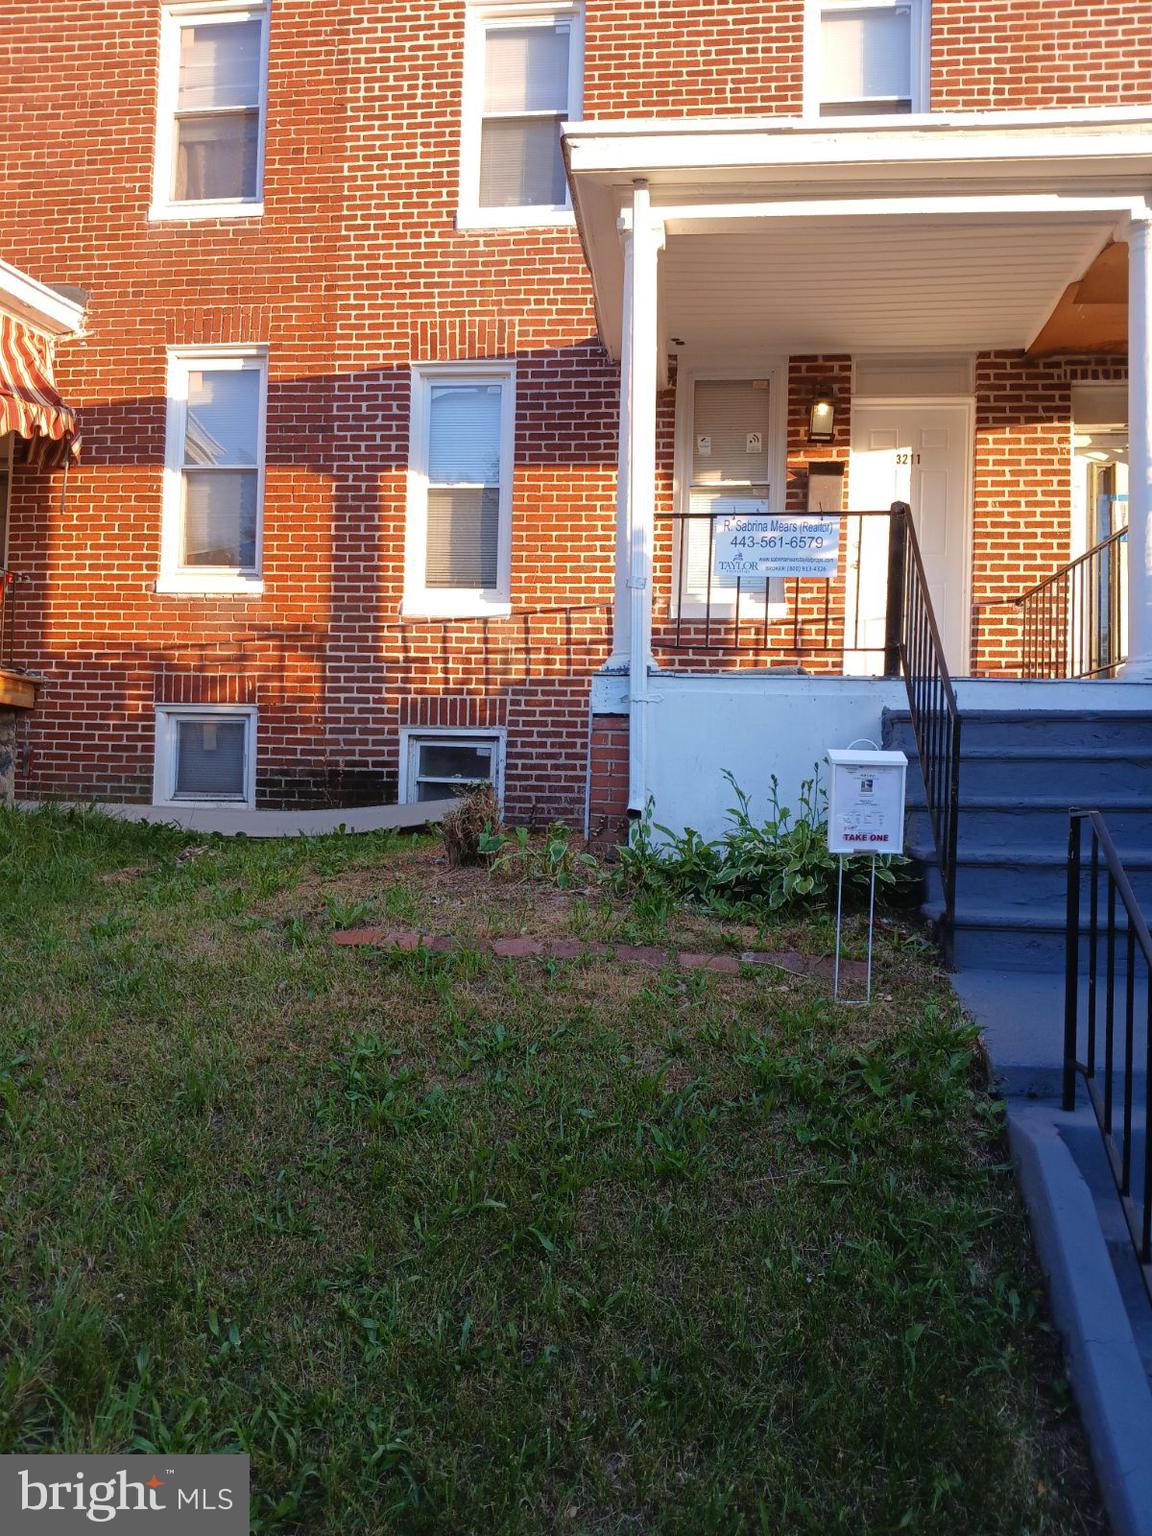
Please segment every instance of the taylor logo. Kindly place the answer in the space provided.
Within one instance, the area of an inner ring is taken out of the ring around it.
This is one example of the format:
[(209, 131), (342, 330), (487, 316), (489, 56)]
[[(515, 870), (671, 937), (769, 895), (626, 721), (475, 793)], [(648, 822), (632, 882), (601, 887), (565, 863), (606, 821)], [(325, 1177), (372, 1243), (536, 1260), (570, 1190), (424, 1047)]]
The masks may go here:
[(249, 1458), (245, 1456), (177, 1456), (173, 1457), (40, 1455), (24, 1457), (0, 1455), (0, 1531), (18, 1536), (34, 1532), (42, 1536), (56, 1536), (113, 1524), (139, 1536), (162, 1536), (169, 1531), (207, 1536), (245, 1536), (249, 1529)]

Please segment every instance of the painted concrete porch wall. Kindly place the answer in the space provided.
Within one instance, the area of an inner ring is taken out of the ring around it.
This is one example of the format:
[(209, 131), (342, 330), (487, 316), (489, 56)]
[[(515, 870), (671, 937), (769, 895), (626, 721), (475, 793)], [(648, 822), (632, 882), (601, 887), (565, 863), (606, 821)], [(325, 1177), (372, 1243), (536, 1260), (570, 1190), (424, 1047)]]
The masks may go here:
[[(655, 819), (678, 832), (690, 825), (709, 838), (720, 835), (734, 794), (722, 775), (728, 769), (751, 799), (755, 815), (767, 815), (771, 776), (778, 778), (782, 803), (797, 809), (801, 785), (830, 747), (845, 747), (861, 736), (879, 742), (883, 709), (907, 704), (902, 680), (784, 677), (752, 673), (705, 676), (661, 672), (651, 677), (649, 784), (655, 803)], [(624, 692), (617, 679), (598, 678), (594, 708), (626, 710)]]

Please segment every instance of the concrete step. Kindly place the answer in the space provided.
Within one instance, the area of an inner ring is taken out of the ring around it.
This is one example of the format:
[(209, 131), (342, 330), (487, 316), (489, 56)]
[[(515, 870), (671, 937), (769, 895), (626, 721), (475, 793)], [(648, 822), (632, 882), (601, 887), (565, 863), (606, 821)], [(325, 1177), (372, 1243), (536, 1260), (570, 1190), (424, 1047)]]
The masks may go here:
[[(1009, 910), (1019, 907), (1049, 909), (1063, 913), (1067, 887), (1067, 862), (1062, 850), (1019, 847), (1012, 850), (992, 850), (962, 845), (958, 857), (956, 891), (958, 908), (976, 910), (987, 907)], [(1135, 896), (1143, 911), (1152, 913), (1152, 849), (1146, 847), (1137, 854), (1125, 858), (1124, 862)], [(1103, 914), (1106, 899), (1105, 883), (1102, 877), (1099, 888), (1100, 910)], [(1087, 880), (1082, 905), (1086, 916), (1088, 909)]]
[[(1032, 846), (1066, 850), (1069, 830), (1069, 803), (1065, 795), (1032, 796), (1009, 804), (997, 795), (972, 796), (961, 793), (960, 846), (999, 847)], [(1101, 810), (1122, 857), (1152, 845), (1152, 796), (1134, 797), (1128, 793), (1092, 796), (1089, 808)], [(923, 845), (922, 827), (929, 825), (921, 787), (909, 785), (908, 845)]]
[(1100, 748), (1095, 754), (1075, 755), (1046, 748), (1033, 751), (1007, 750), (1000, 752), (983, 748), (961, 753), (960, 788), (962, 805), (967, 798), (999, 795), (1007, 801), (1030, 799), (1034, 795), (1061, 796), (1067, 806), (1091, 805), (1099, 796), (1147, 795), (1152, 804), (1152, 751)]
[[(990, 746), (999, 751), (1048, 745), (1084, 752), (1098, 747), (1152, 749), (1152, 710), (1087, 713), (1068, 711), (985, 711), (965, 710), (962, 714), (961, 746)], [(882, 728), (885, 747), (904, 749), (911, 757), (915, 748), (909, 712), (901, 710), (886, 710)]]
[[(1052, 907), (1027, 908), (1023, 906), (967, 908), (958, 905), (953, 938), (953, 962), (958, 969), (985, 968), (1008, 971), (1033, 971), (1049, 975), (1062, 974), (1065, 964), (1065, 925), (1063, 911)], [(937, 905), (926, 903), (922, 911), (926, 920), (938, 922), (940, 915)], [(1121, 911), (1116, 919), (1120, 936), (1117, 953), (1123, 952), (1124, 915)], [(1088, 940), (1081, 938), (1081, 963), (1087, 965)]]

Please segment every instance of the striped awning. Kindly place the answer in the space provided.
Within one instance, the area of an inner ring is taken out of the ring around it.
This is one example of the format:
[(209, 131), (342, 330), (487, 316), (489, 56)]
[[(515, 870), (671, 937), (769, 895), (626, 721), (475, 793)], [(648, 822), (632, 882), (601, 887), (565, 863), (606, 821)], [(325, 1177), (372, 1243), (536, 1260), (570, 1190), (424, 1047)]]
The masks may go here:
[(17, 461), (44, 467), (57, 467), (79, 453), (80, 439), (76, 413), (66, 405), (54, 386), (51, 342), (12, 316), (0, 313), (0, 434), (17, 433)]

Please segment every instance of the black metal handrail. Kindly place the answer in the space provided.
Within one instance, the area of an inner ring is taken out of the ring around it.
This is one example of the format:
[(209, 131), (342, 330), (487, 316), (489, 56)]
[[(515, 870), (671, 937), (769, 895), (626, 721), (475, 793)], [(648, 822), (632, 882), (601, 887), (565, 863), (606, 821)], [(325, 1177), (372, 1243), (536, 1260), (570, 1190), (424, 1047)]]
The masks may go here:
[[(1149, 1296), (1152, 1300), (1152, 1139), (1149, 1135), (1149, 1083), (1152, 1079), (1152, 938), (1104, 820), (1097, 810), (1072, 810), (1070, 816), (1067, 889), (1063, 1109), (1075, 1110), (1077, 1074), (1083, 1077)], [(1136, 1078), (1136, 985), (1138, 965), (1143, 971), (1147, 993), (1143, 1008), (1143, 1147), (1138, 1191), (1133, 1179)], [(1082, 908), (1083, 830), (1086, 822), (1093, 832), (1089, 869), (1085, 1058), (1079, 1059), (1079, 1004), (1084, 929)], [(1122, 1063), (1117, 1067), (1117, 989), (1122, 989), (1123, 1036)], [(1103, 1092), (1096, 1078), (1101, 1012), (1103, 1016)], [(1116, 1134), (1116, 1071), (1122, 1075), (1119, 1141)], [(1100, 946), (1104, 945), (1104, 995), (1101, 1006)], [(1105, 891), (1103, 927), (1101, 932), (1101, 875)], [(1123, 962), (1118, 971), (1117, 950), (1123, 945)], [(1118, 904), (1123, 909), (1124, 925), (1118, 924)]]
[(903, 595), (900, 607), (900, 656), (942, 884), (944, 910), (942, 930), (946, 952), (950, 949), (954, 922), (959, 809), (961, 719), (909, 506), (899, 503), (893, 505), (893, 529), (899, 530), (896, 548), (890, 547), (890, 584), (898, 581)]
[(1112, 675), (1126, 658), (1124, 598), (1126, 587), (1126, 557), (1128, 529), (1120, 529), (1013, 600), (1022, 613), (1021, 676), (1027, 679), (1070, 679)]
[[(752, 650), (764, 655), (779, 654), (798, 661), (808, 657), (874, 656), (883, 659), (885, 676), (899, 674), (899, 619), (892, 609), (901, 587), (891, 579), (891, 552), (900, 519), (888, 508), (836, 513), (842, 529), (841, 557), (846, 548), (854, 552), (856, 561), (835, 577), (741, 577), (724, 584), (714, 575), (717, 523), (732, 518), (732, 512), (677, 511), (667, 515), (678, 537), (673, 552), (675, 577), (667, 620), (656, 622), (652, 642), (657, 649), (709, 652)], [(872, 621), (861, 604), (865, 528), (880, 530), (888, 524), (889, 577), (882, 642), (866, 637), (865, 628)], [(790, 511), (782, 515), (789, 520), (832, 516), (816, 512)], [(694, 529), (706, 529), (707, 544), (692, 550)], [(689, 568), (699, 565), (701, 582), (694, 585)]]

